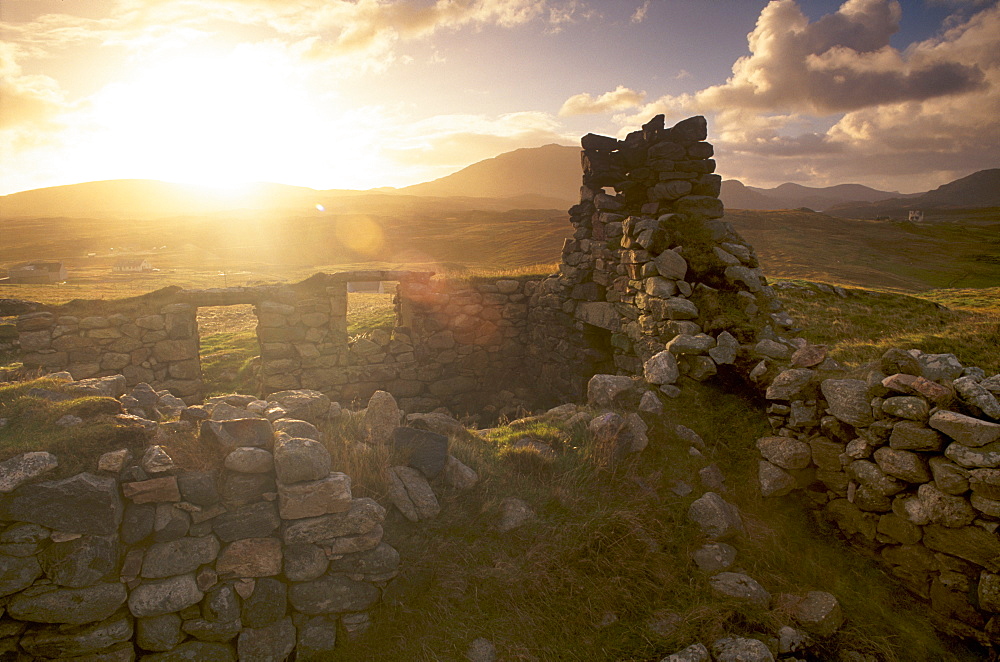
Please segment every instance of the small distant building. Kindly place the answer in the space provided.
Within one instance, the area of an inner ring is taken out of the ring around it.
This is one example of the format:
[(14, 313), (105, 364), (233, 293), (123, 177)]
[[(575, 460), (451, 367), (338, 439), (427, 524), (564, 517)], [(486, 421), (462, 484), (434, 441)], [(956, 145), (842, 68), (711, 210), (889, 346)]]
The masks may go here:
[(123, 259), (116, 262), (113, 267), (113, 271), (117, 273), (134, 273), (147, 272), (152, 270), (152, 265), (145, 259)]
[(347, 291), (349, 292), (386, 294), (386, 292), (384, 283), (380, 281), (354, 281), (347, 283)]
[(8, 283), (38, 284), (62, 282), (67, 279), (68, 273), (64, 264), (60, 261), (36, 261), (15, 265), (9, 269), (8, 278)]
[(908, 220), (911, 222), (922, 222), (924, 219), (924, 212), (919, 210), (910, 210), (908, 213)]

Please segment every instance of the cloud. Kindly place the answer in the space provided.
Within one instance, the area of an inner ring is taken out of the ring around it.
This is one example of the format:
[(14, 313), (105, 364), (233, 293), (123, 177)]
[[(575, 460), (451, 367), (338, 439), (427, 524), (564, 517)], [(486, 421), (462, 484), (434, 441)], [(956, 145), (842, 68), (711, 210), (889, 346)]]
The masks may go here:
[(66, 109), (65, 97), (58, 83), (48, 76), (25, 74), (17, 60), (17, 49), (13, 44), (0, 42), (0, 101), (0, 129), (23, 128), (27, 126), (43, 127), (51, 120)]
[(651, 0), (646, 0), (639, 6), (638, 6), (631, 17), (631, 22), (637, 24), (643, 22), (647, 14), (651, 4)]
[(471, 114), (440, 115), (415, 122), (398, 122), (394, 125), (405, 127), (398, 135), (385, 134), (384, 143), (395, 147), (383, 151), (391, 154), (394, 160), (420, 170), (440, 173), (433, 176), (447, 174), (470, 163), (495, 156), (500, 153), (524, 147), (536, 147), (543, 144), (553, 143), (574, 144), (579, 137), (565, 134), (558, 119), (548, 113), (531, 111), (505, 114), (495, 117)]
[(588, 93), (576, 94), (565, 101), (559, 112), (559, 116), (565, 116), (608, 113), (620, 111), (635, 107), (641, 104), (645, 98), (645, 92), (638, 92), (620, 85), (615, 90), (605, 93), (595, 98)]

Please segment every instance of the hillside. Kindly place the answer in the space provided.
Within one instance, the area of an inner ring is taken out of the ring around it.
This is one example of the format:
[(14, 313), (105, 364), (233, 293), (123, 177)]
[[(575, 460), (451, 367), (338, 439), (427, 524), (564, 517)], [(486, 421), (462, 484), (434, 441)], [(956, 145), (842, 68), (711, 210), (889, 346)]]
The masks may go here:
[(923, 194), (907, 198), (896, 197), (867, 204), (842, 204), (828, 209), (831, 214), (844, 217), (871, 218), (886, 216), (893, 218), (905, 217), (909, 210), (936, 210), (960, 208), (973, 208), (1000, 207), (1000, 168), (979, 171), (941, 186)]
[(961, 214), (952, 221), (920, 225), (901, 223), (840, 218), (821, 213), (798, 210), (774, 211), (730, 210), (725, 218), (754, 246), (768, 277), (799, 278), (872, 287), (896, 288), (915, 291), (938, 287), (983, 287), (1000, 285), (1000, 273), (995, 266), (1000, 259), (1000, 214), (985, 212), (979, 215)]
[(556, 199), (564, 206), (570, 206), (578, 200), (580, 183), (580, 148), (550, 144), (542, 147), (518, 149), (474, 164), (440, 179), (399, 189), (403, 194), (447, 196), (460, 195), (483, 197), (505, 197), (523, 194), (534, 194)]

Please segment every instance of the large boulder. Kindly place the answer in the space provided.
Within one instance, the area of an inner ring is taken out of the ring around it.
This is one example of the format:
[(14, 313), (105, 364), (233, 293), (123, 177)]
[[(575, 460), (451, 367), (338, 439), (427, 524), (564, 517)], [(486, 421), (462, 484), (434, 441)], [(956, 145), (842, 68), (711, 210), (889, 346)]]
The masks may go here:
[(330, 471), (332, 460), (329, 452), (323, 444), (313, 439), (303, 438), (289, 438), (278, 441), (274, 451), (274, 462), (276, 474), (279, 482), (285, 484), (319, 480), (326, 477)]
[(61, 623), (77, 625), (99, 621), (109, 617), (126, 601), (127, 595), (125, 585), (114, 581), (113, 583), (102, 583), (82, 588), (58, 588), (51, 586), (34, 586), (12, 597), (7, 604), (7, 612), (14, 618), (19, 620), (46, 623)]
[(366, 441), (372, 444), (385, 444), (391, 441), (393, 432), (399, 425), (401, 418), (401, 412), (394, 397), (388, 392), (379, 390), (372, 395), (365, 411), (363, 422), (363, 429)]
[(397, 427), (392, 434), (392, 447), (409, 466), (420, 471), (427, 479), (434, 479), (444, 468), (448, 459), (448, 436), (434, 432), (404, 427)]
[(705, 535), (714, 540), (724, 540), (735, 536), (742, 532), (743, 528), (742, 520), (736, 507), (727, 502), (714, 492), (706, 492), (703, 496), (696, 500), (690, 505), (687, 515), (688, 519), (697, 524)]
[(294, 609), (308, 615), (364, 611), (373, 605), (378, 599), (380, 595), (379, 589), (370, 583), (354, 581), (345, 576), (335, 576), (325, 575), (311, 582), (293, 583), (289, 590), (289, 601)]
[(101, 535), (110, 535), (116, 533), (122, 518), (123, 506), (115, 478), (98, 476), (88, 473), (82, 473), (62, 480), (23, 485), (11, 493), (0, 498), (0, 519), (36, 523), (62, 532)]
[(285, 412), (284, 417), (306, 421), (317, 425), (326, 418), (331, 406), (329, 397), (318, 391), (306, 389), (296, 389), (277, 392), (267, 396), (267, 401), (278, 404)]
[(50, 453), (42, 451), (35, 451), (18, 455), (0, 463), (0, 493), (9, 493), (22, 484), (35, 478), (53, 469), (59, 465), (56, 457)]
[(868, 387), (865, 381), (853, 379), (827, 379), (820, 384), (823, 395), (827, 402), (830, 413), (838, 419), (850, 425), (857, 427), (867, 426), (874, 422), (874, 418), (868, 392)]

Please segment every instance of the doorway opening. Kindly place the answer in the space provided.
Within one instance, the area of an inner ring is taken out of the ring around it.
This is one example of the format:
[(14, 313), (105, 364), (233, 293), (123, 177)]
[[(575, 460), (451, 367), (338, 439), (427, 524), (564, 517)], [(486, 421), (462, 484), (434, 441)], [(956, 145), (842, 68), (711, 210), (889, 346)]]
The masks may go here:
[(249, 304), (199, 307), (197, 311), (200, 368), (205, 397), (230, 393), (259, 394), (260, 345), (256, 333), (258, 321), (253, 305)]

